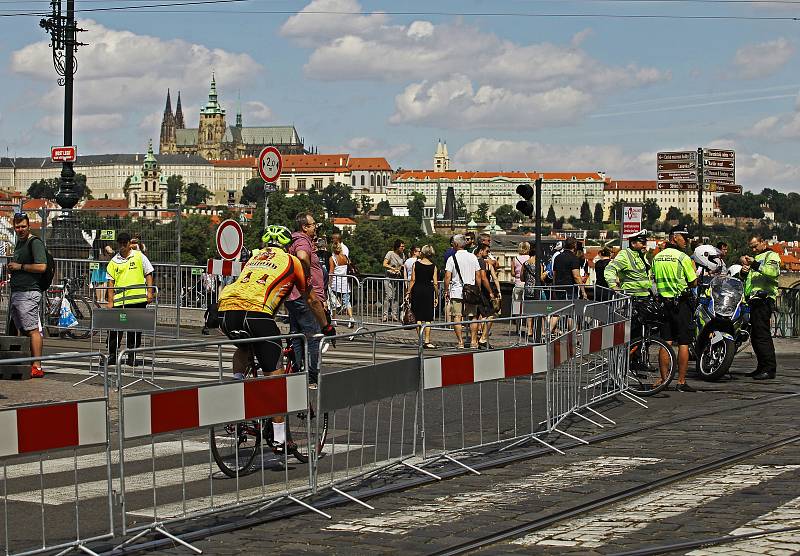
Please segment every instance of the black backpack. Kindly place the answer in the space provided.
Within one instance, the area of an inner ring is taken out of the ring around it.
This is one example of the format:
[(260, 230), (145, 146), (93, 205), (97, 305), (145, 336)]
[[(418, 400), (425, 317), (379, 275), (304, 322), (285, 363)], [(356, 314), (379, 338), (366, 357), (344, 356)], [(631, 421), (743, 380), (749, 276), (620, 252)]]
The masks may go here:
[(39, 287), (43, 292), (47, 291), (50, 287), (52, 285), (55, 273), (55, 261), (52, 255), (44, 243), (42, 239), (37, 236), (31, 235), (26, 245), (29, 254), (30, 260), (27, 264), (34, 264), (34, 259), (32, 250), (31, 241), (36, 240), (41, 241), (46, 253), (46, 270), (39, 276), (38, 283)]

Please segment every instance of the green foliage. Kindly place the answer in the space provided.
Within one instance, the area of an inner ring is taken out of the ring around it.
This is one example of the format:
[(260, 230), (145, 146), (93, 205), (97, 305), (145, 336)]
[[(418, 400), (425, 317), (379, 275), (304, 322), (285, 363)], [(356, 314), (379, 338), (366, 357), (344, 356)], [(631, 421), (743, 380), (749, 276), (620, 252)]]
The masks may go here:
[(370, 221), (366, 220), (359, 222), (352, 234), (346, 234), (344, 239), (350, 249), (352, 260), (356, 262), (363, 273), (368, 274), (383, 274), (382, 262), (386, 253), (391, 250), (396, 239), (400, 239), (406, 243), (407, 249), (414, 245), (420, 245), (431, 244), (435, 251), (434, 261), (441, 270), (443, 266), (443, 253), (447, 246), (448, 238), (435, 234), (431, 236), (424, 236), (414, 218), (389, 216), (380, 220)]
[[(322, 190), (321, 195), (314, 191), (310, 192), (309, 195), (315, 203), (320, 202), (330, 216), (331, 217), (353, 217), (356, 211), (356, 206), (351, 196), (352, 190), (350, 186), (339, 183), (331, 183)], [(319, 198), (318, 202), (316, 197)]]
[(592, 222), (592, 213), (588, 201), (584, 200), (585, 201), (581, 204), (580, 215), (580, 222), (588, 224)]
[(216, 251), (213, 226), (209, 216), (204, 215), (192, 214), (182, 220), (181, 247), (181, 260), (182, 264), (205, 264), (208, 259), (216, 255)]
[(609, 220), (615, 223), (620, 222), (622, 218), (622, 211), (625, 203), (626, 203), (625, 199), (621, 199), (613, 202), (610, 208), (609, 216)]
[(488, 214), (489, 208), (490, 208), (488, 203), (483, 202), (478, 205), (476, 212), (475, 211), (474, 215), (476, 222), (488, 222), (489, 219)]
[[(32, 182), (27, 190), (26, 195), (30, 198), (53, 200), (55, 199), (60, 187), (60, 178), (51, 178), (47, 179), (42, 179)], [(80, 173), (75, 175), (74, 182), (75, 192), (80, 199), (93, 199), (91, 191), (86, 182), (86, 176)]]
[(424, 214), (424, 210), (426, 198), (422, 193), (414, 191), (416, 192), (412, 192), (412, 198), (408, 202), (409, 216), (415, 220), (419, 224), (421, 225)]
[(374, 213), (378, 216), (386, 217), (388, 216), (392, 216), (393, 214), (390, 204), (387, 199), (382, 201), (378, 202), (375, 208)]
[(680, 220), (683, 215), (680, 209), (674, 206), (670, 206), (666, 214), (665, 220), (670, 221), (675, 221)]
[(551, 205), (548, 210), (545, 221), (552, 224), (557, 221), (556, 215), (555, 214), (554, 207)]
[(362, 215), (367, 216), (372, 210), (373, 206), (373, 202), (371, 197), (367, 195), (361, 195), (359, 202), (359, 211)]
[(466, 203), (463, 193), (457, 197), (456, 202), (456, 219), (466, 219), (467, 213)]
[(741, 195), (730, 194), (719, 196), (719, 205), (723, 215), (735, 217), (763, 218), (764, 214), (763, 210), (760, 205), (765, 202), (765, 198), (760, 195), (755, 195), (750, 192), (746, 192)]
[(186, 191), (186, 204), (190, 206), (196, 206), (201, 204), (205, 204), (208, 199), (212, 197), (212, 193), (203, 185), (193, 182), (188, 184)]
[(184, 191), (185, 184), (181, 175), (172, 175), (167, 178), (167, 202), (169, 206), (181, 203), (182, 198)]
[(264, 205), (264, 188), (265, 182), (259, 177), (255, 177), (248, 180), (242, 191), (242, 195), (240, 199), (240, 203), (245, 204), (249, 204)]
[(646, 199), (643, 205), (643, 218), (645, 227), (652, 229), (653, 225), (660, 218), (662, 210), (654, 199)]
[(522, 220), (522, 216), (515, 208), (508, 204), (504, 204), (497, 208), (494, 214), (498, 225), (505, 230), (510, 230), (515, 222), (519, 222)]
[(603, 222), (603, 208), (601, 203), (596, 203), (595, 207), (594, 208), (594, 222), (600, 226)]

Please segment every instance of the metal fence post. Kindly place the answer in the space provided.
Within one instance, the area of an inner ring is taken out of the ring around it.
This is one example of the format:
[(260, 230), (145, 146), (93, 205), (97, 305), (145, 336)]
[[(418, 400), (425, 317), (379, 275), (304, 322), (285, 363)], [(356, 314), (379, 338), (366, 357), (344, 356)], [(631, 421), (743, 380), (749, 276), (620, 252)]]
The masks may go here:
[(176, 217), (177, 221), (177, 269), (176, 286), (177, 290), (176, 301), (176, 338), (180, 338), (181, 322), (181, 297), (182, 291), (181, 246), (182, 224), (182, 204), (179, 202), (177, 206), (177, 213)]

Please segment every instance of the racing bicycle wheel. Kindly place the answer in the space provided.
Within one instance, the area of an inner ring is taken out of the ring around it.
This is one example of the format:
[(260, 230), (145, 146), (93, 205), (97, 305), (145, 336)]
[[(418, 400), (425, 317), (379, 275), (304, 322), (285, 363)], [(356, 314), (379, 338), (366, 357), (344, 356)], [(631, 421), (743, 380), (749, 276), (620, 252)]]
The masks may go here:
[[(677, 368), (677, 359), (671, 346), (659, 338), (643, 338), (631, 343), (629, 355), (628, 384), (628, 390), (639, 396), (652, 396), (666, 389), (673, 379)], [(660, 368), (659, 359), (662, 352), (667, 354), (669, 361), (666, 378), (662, 379)]]
[(64, 331), (64, 335), (73, 339), (86, 339), (90, 337), (92, 333), (92, 308), (90, 304), (86, 299), (79, 298), (69, 299), (69, 301), (72, 311), (78, 323), (74, 328), (69, 328)]
[(249, 474), (253, 471), (253, 463), (259, 450), (261, 438), (261, 424), (257, 421), (242, 421), (213, 427), (210, 430), (210, 445), (213, 457), (221, 471), (227, 476), (232, 478)]
[[(288, 442), (291, 448), (289, 453), (300, 463), (307, 463), (309, 458), (309, 447), (307, 429), (308, 424), (311, 428), (312, 445), (314, 443), (318, 425), (316, 415), (313, 408), (308, 412), (304, 411), (286, 415), (286, 434)], [(319, 423), (319, 436), (316, 440), (317, 456), (321, 453), (327, 438), (328, 428), (328, 416), (326, 412)], [(264, 434), (266, 445), (273, 445), (272, 430), (271, 422), (269, 422)]]

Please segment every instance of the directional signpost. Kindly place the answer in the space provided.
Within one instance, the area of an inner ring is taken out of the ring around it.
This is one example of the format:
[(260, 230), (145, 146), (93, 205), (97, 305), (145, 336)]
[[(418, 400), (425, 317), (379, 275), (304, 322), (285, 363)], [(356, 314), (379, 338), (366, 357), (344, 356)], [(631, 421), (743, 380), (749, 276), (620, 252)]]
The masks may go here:
[(703, 208), (703, 192), (742, 194), (742, 187), (735, 184), (735, 152), (731, 150), (700, 148), (695, 151), (657, 152), (657, 186), (658, 190), (698, 191), (698, 225), (702, 236)]
[(281, 174), (282, 166), (282, 158), (278, 149), (273, 146), (267, 146), (260, 153), (257, 164), (259, 174), (265, 183), (264, 194), (265, 192), (264, 221), (265, 228), (268, 222), (268, 194), (276, 190), (275, 184)]

